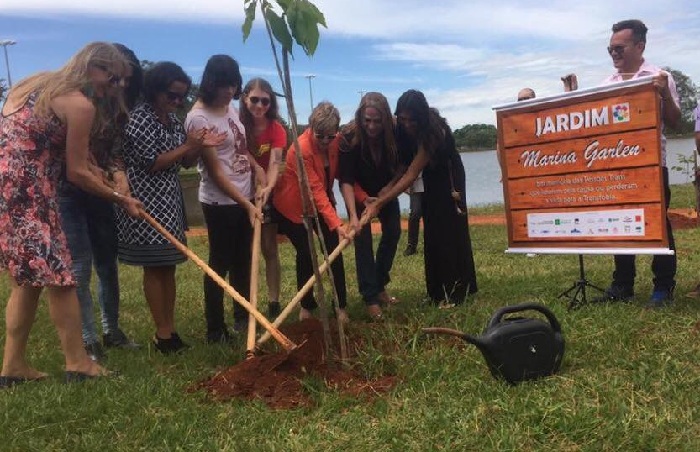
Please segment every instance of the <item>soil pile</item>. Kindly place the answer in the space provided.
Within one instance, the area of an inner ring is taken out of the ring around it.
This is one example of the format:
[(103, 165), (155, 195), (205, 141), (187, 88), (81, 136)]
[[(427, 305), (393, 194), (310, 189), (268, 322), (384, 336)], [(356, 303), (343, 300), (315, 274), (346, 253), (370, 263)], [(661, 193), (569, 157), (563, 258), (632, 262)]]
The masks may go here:
[(677, 229), (684, 229), (695, 228), (700, 226), (700, 218), (691, 211), (685, 211), (679, 210), (677, 211), (669, 211), (668, 216), (674, 230)]
[(303, 344), (290, 353), (282, 352), (261, 355), (241, 362), (216, 374), (211, 378), (193, 385), (190, 390), (206, 390), (214, 400), (225, 401), (234, 398), (249, 400), (259, 399), (272, 408), (283, 409), (314, 405), (313, 401), (305, 387), (315, 380), (323, 382), (327, 388), (339, 391), (352, 397), (372, 397), (386, 392), (394, 386), (397, 380), (396, 376), (388, 375), (372, 379), (365, 378), (354, 359), (362, 348), (364, 341), (358, 336), (354, 336), (351, 328), (347, 332), (349, 361), (354, 366), (343, 366), (335, 360), (340, 354), (338, 344), (338, 335), (334, 324), (331, 328), (331, 358), (325, 356), (325, 345), (321, 323), (314, 318), (286, 325), (280, 329), (288, 338), (297, 344)]

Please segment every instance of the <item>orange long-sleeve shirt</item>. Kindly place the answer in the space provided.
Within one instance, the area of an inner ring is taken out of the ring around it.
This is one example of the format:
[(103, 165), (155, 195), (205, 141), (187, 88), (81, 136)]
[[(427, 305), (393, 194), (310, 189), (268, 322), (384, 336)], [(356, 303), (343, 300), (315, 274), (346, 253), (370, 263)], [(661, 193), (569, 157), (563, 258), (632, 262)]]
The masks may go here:
[[(311, 135), (312, 131), (308, 128), (298, 139), (312, 195), (312, 199), (320, 216), (324, 219), (330, 230), (336, 230), (342, 223), (328, 196), (328, 188), (324, 167), (323, 158), (319, 151), (313, 144)], [(273, 202), (276, 209), (289, 220), (295, 223), (302, 223), (303, 207), (298, 182), (296, 149), (293, 144), (287, 152), (286, 167), (279, 179), (274, 191)], [(328, 153), (329, 167), (329, 177), (331, 185), (336, 178), (338, 166), (338, 151), (339, 137), (336, 137), (329, 145)]]

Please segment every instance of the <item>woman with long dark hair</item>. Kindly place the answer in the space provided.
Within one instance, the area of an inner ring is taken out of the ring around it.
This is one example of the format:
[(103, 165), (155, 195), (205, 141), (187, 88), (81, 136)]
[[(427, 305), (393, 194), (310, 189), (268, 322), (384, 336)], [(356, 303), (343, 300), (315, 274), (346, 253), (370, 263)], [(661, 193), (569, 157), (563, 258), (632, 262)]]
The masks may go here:
[(279, 257), (277, 238), (278, 225), (272, 214), (272, 201), (270, 196), (277, 182), (283, 151), (286, 147), (287, 141), (286, 131), (280, 122), (279, 117), (277, 97), (268, 81), (261, 78), (254, 78), (247, 83), (243, 91), (240, 103), (240, 117), (246, 131), (246, 139), (249, 151), (266, 172), (267, 185), (261, 188), (261, 201), (263, 205), (263, 222), (261, 232), (261, 248), (265, 261), (266, 280), (268, 289), (268, 316), (275, 319), (281, 310), (279, 301), (281, 269)]
[[(228, 273), (230, 284), (244, 297), (249, 299), (252, 234), (252, 222), (259, 213), (252, 201), (254, 197), (253, 170), (263, 186), (265, 182), (265, 173), (251, 155), (246, 144), (246, 132), (239, 118), (239, 112), (230, 102), (240, 97), (242, 81), (238, 63), (228, 55), (214, 55), (207, 62), (200, 87), (198, 98), (187, 116), (186, 123), (187, 130), (212, 129), (224, 134), (225, 139), (216, 146), (208, 146), (203, 149), (198, 165), (201, 178), (199, 196), (207, 227), (209, 242), (209, 266), (224, 279)], [(209, 276), (204, 275), (205, 316), (207, 328), (206, 338), (209, 343), (230, 342), (231, 335), (225, 322), (222, 288)], [(248, 313), (240, 304), (234, 303), (234, 331), (240, 332), (247, 327)]]
[(430, 108), (422, 92), (410, 89), (399, 98), (395, 112), (398, 126), (397, 140), (403, 164), (407, 168), (396, 184), (367, 208), (364, 215), (370, 218), (374, 217), (386, 203), (392, 200), (409, 187), (422, 171), (424, 186), (423, 210), (424, 226), (424, 258), (427, 292), (431, 301), (437, 304), (462, 304), (468, 295), (478, 292), (476, 276), (468, 224), (465, 191), (465, 171), (460, 157), (456, 149), (453, 135), (445, 119), (441, 117), (436, 109)]
[[(393, 182), (398, 168), (398, 154), (392, 113), (386, 98), (380, 93), (370, 92), (364, 95), (356, 112), (354, 121), (341, 130), (339, 171), (342, 192), (348, 212), (351, 224), (356, 230), (359, 226), (358, 216), (362, 215), (366, 206), (375, 201), (380, 194), (388, 190)], [(366, 225), (356, 234), (354, 245), (359, 289), (367, 307), (368, 314), (374, 319), (382, 318), (381, 305), (396, 303), (396, 299), (388, 295), (385, 289), (390, 280), (390, 271), (392, 267), (401, 231), (399, 202), (396, 198), (385, 203), (378, 213), (382, 234), (375, 256), (370, 223)]]

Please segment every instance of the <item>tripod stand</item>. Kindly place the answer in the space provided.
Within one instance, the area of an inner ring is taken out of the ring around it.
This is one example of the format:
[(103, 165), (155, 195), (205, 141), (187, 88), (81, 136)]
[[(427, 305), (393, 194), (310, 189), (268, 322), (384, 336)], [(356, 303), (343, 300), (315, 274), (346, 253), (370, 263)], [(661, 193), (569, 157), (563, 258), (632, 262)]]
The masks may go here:
[(579, 279), (574, 282), (572, 286), (560, 294), (558, 298), (569, 297), (568, 309), (574, 309), (588, 303), (586, 295), (586, 288), (590, 287), (604, 293), (605, 290), (590, 283), (585, 276), (583, 257), (583, 254), (578, 254), (579, 266)]

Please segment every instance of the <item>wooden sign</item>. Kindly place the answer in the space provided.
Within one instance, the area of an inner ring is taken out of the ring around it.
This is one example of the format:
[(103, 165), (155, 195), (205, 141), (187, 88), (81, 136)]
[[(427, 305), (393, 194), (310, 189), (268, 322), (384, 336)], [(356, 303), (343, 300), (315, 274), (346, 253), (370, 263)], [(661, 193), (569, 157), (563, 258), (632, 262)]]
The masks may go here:
[(499, 139), (499, 157), (502, 167), (510, 252), (640, 254), (669, 254), (662, 170), (660, 99), (649, 77), (623, 83), (496, 107)]

